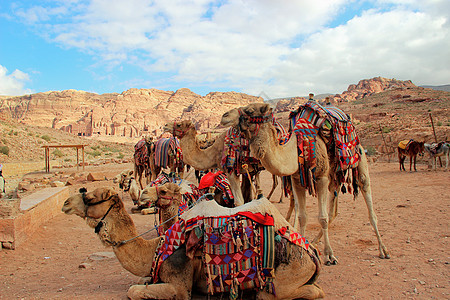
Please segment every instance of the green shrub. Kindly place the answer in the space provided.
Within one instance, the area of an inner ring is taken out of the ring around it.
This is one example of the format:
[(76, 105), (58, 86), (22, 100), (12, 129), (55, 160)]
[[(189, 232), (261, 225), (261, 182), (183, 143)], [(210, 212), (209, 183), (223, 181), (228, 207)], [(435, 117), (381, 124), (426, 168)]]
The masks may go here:
[(123, 159), (125, 155), (123, 153), (119, 153), (117, 156), (118, 159)]
[(383, 133), (388, 133), (392, 131), (392, 129), (388, 127), (383, 127), (382, 130)]
[(95, 151), (87, 152), (87, 154), (92, 156), (94, 157), (101, 156), (102, 154), (102, 152), (98, 150), (93, 150)]
[(0, 153), (2, 153), (8, 156), (9, 154), (9, 147), (7, 146), (0, 146)]
[(55, 149), (52, 153), (53, 155), (60, 158), (64, 156), (63, 152), (59, 149)]
[(438, 121), (437, 124), (437, 126), (442, 126), (444, 124), (440, 121)]
[(374, 147), (370, 146), (367, 148), (366, 147), (367, 153), (368, 156), (372, 156), (376, 154), (376, 149)]
[(41, 138), (46, 141), (49, 142), (51, 139), (52, 138), (47, 135), (42, 135)]

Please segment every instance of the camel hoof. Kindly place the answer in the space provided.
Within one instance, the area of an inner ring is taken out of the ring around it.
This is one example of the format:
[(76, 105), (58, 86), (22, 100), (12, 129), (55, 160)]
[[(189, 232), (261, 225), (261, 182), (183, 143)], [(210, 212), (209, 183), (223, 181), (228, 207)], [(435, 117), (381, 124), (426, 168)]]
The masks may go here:
[(333, 256), (327, 257), (327, 260), (325, 261), (325, 265), (329, 266), (333, 265), (337, 265), (338, 264), (338, 260)]

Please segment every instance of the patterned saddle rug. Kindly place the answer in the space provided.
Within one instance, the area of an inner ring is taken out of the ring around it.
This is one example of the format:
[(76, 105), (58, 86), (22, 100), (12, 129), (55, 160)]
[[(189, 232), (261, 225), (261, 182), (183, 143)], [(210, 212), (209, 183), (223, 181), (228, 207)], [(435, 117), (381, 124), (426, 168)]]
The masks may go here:
[(315, 179), (314, 175), (316, 164), (316, 151), (315, 147), (317, 134), (320, 134), (326, 142), (329, 150), (331, 149), (337, 164), (337, 172), (356, 168), (361, 158), (361, 154), (359, 148), (359, 139), (356, 133), (355, 128), (350, 119), (344, 112), (335, 107), (323, 107), (315, 101), (308, 101), (296, 111), (291, 112), (290, 117), (290, 131), (297, 135), (299, 158), (299, 166), (302, 185), (308, 188), (310, 194), (315, 194), (313, 182)]
[(163, 168), (167, 168), (169, 161), (170, 156), (169, 155), (169, 147), (174, 155), (173, 159), (178, 163), (182, 162), (183, 160), (181, 148), (179, 144), (179, 140), (175, 137), (170, 138), (161, 138), (155, 142), (155, 155), (154, 159), (155, 161), (155, 165)]
[(135, 145), (135, 149), (134, 158), (136, 165), (143, 165), (149, 167), (150, 167), (150, 163), (149, 159), (150, 151), (152, 151), (148, 148), (154, 146), (152, 145), (148, 145), (144, 138)]
[(281, 242), (282, 238), (291, 243), (302, 247), (311, 255), (318, 259), (310, 248), (308, 241), (296, 232), (290, 232), (284, 226), (279, 230), (275, 230), (273, 216), (245, 211), (228, 216), (218, 217), (204, 217), (200, 216), (185, 220), (181, 219), (167, 230), (157, 249), (151, 272), (152, 282), (158, 282), (158, 272), (162, 262), (166, 259), (177, 249), (182, 245), (186, 244), (187, 256), (192, 258), (196, 250), (201, 250), (205, 265), (208, 289), (209, 294), (228, 292), (231, 299), (236, 299), (240, 290), (247, 289), (264, 289), (270, 293), (275, 294), (273, 283), (275, 272), (275, 244)]

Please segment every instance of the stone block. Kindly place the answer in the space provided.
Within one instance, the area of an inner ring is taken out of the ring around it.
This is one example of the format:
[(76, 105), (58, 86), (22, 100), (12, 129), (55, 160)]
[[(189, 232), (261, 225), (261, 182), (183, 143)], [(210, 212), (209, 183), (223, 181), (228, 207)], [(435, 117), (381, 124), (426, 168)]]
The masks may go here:
[(87, 179), (89, 181), (100, 181), (107, 180), (107, 178), (105, 174), (101, 172), (93, 172), (88, 174)]

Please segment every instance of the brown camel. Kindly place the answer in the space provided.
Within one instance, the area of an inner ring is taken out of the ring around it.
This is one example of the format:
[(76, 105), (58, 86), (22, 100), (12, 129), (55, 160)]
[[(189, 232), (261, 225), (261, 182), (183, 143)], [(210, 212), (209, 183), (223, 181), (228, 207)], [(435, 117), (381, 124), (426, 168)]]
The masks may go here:
[[(250, 147), (252, 155), (260, 160), (265, 169), (275, 175), (282, 176), (291, 176), (295, 208), (294, 229), (300, 227), (300, 234), (304, 235), (307, 221), (306, 208), (306, 190), (300, 183), (297, 148), (297, 137), (294, 133), (285, 145), (279, 145), (274, 127), (270, 121), (257, 124), (248, 122), (248, 117), (263, 118), (272, 114), (272, 110), (268, 104), (257, 103), (227, 112), (224, 116), (226, 123), (241, 127), (239, 128), (250, 141)], [(324, 248), (325, 264), (336, 264), (337, 260), (333, 253), (328, 234), (328, 226), (337, 215), (338, 191), (341, 186), (335, 179), (333, 172), (336, 168), (336, 164), (330, 160), (327, 150), (327, 145), (319, 134), (316, 140), (316, 153), (315, 188), (318, 199), (319, 212), (318, 219), (322, 229), (321, 232), (324, 238)], [(373, 208), (372, 196), (367, 159), (363, 149), (360, 145), (361, 160), (358, 165), (358, 185), (363, 194), (368, 209), (370, 222), (375, 232), (378, 241), (380, 258), (391, 258), (381, 239), (377, 224), (377, 218)], [(327, 188), (331, 191), (329, 212), (327, 214)], [(319, 235), (313, 242), (320, 238)], [(240, 116), (241, 112), (244, 117)]]
[[(164, 130), (170, 132), (180, 140), (180, 145), (182, 149), (184, 162), (190, 165), (197, 170), (206, 170), (218, 168), (224, 171), (227, 175), (233, 195), (236, 207), (251, 200), (251, 195), (244, 197), (243, 190), (248, 191), (250, 189), (241, 189), (239, 176), (235, 173), (227, 170), (223, 170), (221, 164), (224, 147), (226, 132), (224, 132), (217, 136), (210, 146), (204, 149), (201, 148), (197, 140), (197, 132), (193, 123), (189, 120), (185, 120), (180, 122), (167, 123), (164, 127)], [(246, 177), (244, 177), (243, 184), (249, 186)], [(256, 176), (257, 185), (259, 185), (259, 178)]]
[(141, 189), (143, 189), (142, 178), (144, 174), (146, 178), (146, 184), (150, 183), (152, 176), (152, 170), (154, 170), (154, 163), (153, 159), (154, 155), (153, 150), (154, 152), (154, 146), (153, 137), (148, 136), (138, 142), (135, 146), (135, 151), (133, 156), (134, 168), (134, 173), (136, 174), (137, 180), (139, 184)]
[[(91, 192), (81, 191), (66, 200), (62, 209), (67, 214), (74, 214), (87, 219), (87, 223), (94, 228), (104, 246), (111, 246), (119, 261), (125, 269), (138, 276), (145, 277), (149, 276), (156, 249), (161, 242), (161, 238), (146, 240), (138, 236), (134, 223), (125, 209), (121, 199), (113, 189), (107, 188), (99, 188)], [(186, 247), (182, 246), (173, 252), (161, 265), (159, 271), (159, 278), (162, 283), (131, 286), (126, 295), (131, 299), (189, 299), (193, 290), (206, 295), (207, 291), (205, 265), (199, 249), (191, 260), (186, 254)], [(323, 290), (314, 282), (318, 274), (317, 265), (311, 255), (305, 255), (303, 248), (293, 244), (285, 254), (289, 261), (280, 263), (275, 269), (274, 287), (276, 291), (276, 297), (264, 290), (257, 290), (257, 299), (292, 299), (296, 298), (315, 299), (324, 297)], [(280, 224), (287, 227), (288, 224), (267, 199), (260, 202), (255, 201), (239, 207), (240, 211), (256, 211), (273, 214), (276, 230), (281, 229)], [(176, 197), (181, 197), (180, 193), (173, 190), (169, 195)], [(276, 251), (280, 251), (280, 247), (276, 247)]]

